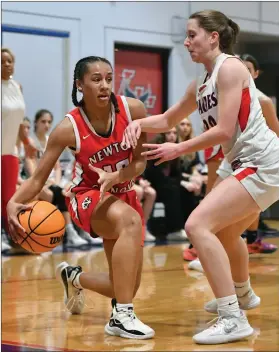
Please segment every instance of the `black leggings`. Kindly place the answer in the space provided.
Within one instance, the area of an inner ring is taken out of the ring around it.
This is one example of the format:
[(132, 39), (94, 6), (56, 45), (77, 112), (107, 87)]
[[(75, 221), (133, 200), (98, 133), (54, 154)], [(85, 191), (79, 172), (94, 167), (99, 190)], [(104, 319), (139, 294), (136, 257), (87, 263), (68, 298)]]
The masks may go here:
[(56, 185), (52, 185), (48, 188), (53, 192), (53, 195), (52, 204), (56, 206), (61, 212), (64, 212), (68, 211), (65, 200), (65, 197), (62, 193), (62, 188)]

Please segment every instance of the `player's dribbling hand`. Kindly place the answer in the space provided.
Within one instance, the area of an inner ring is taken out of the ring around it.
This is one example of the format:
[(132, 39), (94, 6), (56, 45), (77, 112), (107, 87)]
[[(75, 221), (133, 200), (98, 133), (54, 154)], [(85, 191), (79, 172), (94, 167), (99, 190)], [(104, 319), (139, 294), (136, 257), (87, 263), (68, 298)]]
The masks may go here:
[(10, 201), (7, 206), (8, 223), (9, 227), (9, 233), (12, 239), (17, 244), (19, 240), (24, 238), (25, 236), (25, 230), (20, 224), (18, 218), (18, 214), (21, 212), (32, 209), (32, 206), (28, 205), (21, 204), (13, 202)]
[(160, 159), (153, 164), (156, 166), (166, 161), (175, 159), (179, 156), (178, 149), (178, 144), (174, 143), (164, 143), (162, 144), (143, 144), (143, 147), (151, 149), (151, 150), (144, 152), (141, 153), (142, 156), (146, 156), (148, 161), (149, 160)]
[(93, 171), (96, 172), (99, 176), (98, 183), (100, 186), (100, 201), (102, 201), (105, 195), (105, 193), (109, 191), (115, 184), (119, 183), (119, 176), (118, 172), (107, 172), (102, 169), (92, 166), (94, 165), (89, 164), (89, 168)]
[(131, 148), (135, 149), (137, 145), (137, 141), (140, 137), (141, 133), (141, 128), (139, 120), (134, 120), (127, 126), (124, 132), (122, 141), (121, 145), (126, 145), (127, 148), (133, 147)]

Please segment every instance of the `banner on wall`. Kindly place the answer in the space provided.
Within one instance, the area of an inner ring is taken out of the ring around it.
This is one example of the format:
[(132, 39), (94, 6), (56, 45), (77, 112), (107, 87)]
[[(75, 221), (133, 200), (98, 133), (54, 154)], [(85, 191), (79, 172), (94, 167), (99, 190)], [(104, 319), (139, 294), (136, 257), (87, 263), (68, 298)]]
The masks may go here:
[(162, 62), (160, 53), (116, 49), (115, 54), (115, 92), (116, 94), (134, 98), (141, 100), (144, 104), (148, 115), (152, 115), (162, 113), (162, 68)]

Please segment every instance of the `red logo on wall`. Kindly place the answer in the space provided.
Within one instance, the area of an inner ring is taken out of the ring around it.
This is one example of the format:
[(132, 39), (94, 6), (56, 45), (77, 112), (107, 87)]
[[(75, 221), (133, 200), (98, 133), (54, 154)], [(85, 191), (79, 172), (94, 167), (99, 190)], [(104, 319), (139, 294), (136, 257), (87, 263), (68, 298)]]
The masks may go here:
[(119, 95), (135, 98), (141, 100), (145, 105), (148, 115), (150, 115), (162, 113), (162, 67), (160, 54), (147, 52), (120, 50), (115, 52), (115, 92)]
[(156, 95), (153, 95), (151, 85), (149, 83), (147, 87), (139, 85), (134, 86), (134, 88), (131, 87), (132, 81), (133, 79), (136, 75), (136, 70), (134, 70), (124, 69), (121, 74), (121, 80), (119, 89), (117, 93), (119, 95), (123, 95), (127, 97), (130, 97), (138, 99), (142, 101), (147, 109), (153, 109), (155, 105), (156, 99)]

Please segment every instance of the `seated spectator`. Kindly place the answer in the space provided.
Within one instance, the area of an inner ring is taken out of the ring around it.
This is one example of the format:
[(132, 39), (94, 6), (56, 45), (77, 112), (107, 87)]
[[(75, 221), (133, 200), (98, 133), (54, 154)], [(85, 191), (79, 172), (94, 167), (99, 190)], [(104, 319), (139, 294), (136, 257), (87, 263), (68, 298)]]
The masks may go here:
[[(186, 240), (187, 238), (184, 228), (184, 211), (181, 200), (181, 188), (180, 184), (181, 178), (181, 168), (180, 159), (176, 159), (166, 162), (155, 167), (153, 161), (148, 161), (146, 170), (145, 171), (145, 177), (151, 184), (157, 193), (157, 201), (163, 203), (165, 207), (165, 227), (166, 235), (169, 240)], [(173, 128), (169, 131), (158, 135), (156, 139), (156, 143), (162, 143), (166, 142), (177, 143), (178, 139), (176, 128)]]
[[(201, 163), (198, 152), (186, 154), (181, 157), (182, 169), (183, 173), (183, 177), (188, 178), (191, 184), (189, 191), (193, 191), (198, 195), (200, 194), (203, 181), (200, 170), (201, 170), (203, 166)], [(187, 118), (183, 119), (178, 126), (178, 130), (179, 134), (178, 139), (179, 142), (183, 142), (192, 138), (193, 138), (193, 131), (191, 121)]]
[(156, 237), (152, 235), (149, 231), (147, 227), (148, 221), (150, 217), (156, 198), (156, 192), (154, 188), (152, 188), (150, 182), (142, 177), (140, 177), (136, 182), (136, 183), (133, 188), (136, 191), (138, 200), (141, 202), (143, 210), (145, 223), (146, 224), (145, 229), (145, 242), (154, 242), (156, 239)]
[[(182, 203), (185, 208), (185, 222), (191, 213), (195, 208), (204, 194), (205, 187), (201, 173), (202, 167), (198, 152), (187, 154), (180, 157), (181, 163), (181, 167), (182, 175), (181, 186), (187, 191), (188, 195), (182, 198), (184, 202)], [(193, 138), (193, 131), (191, 122), (187, 117), (180, 122), (178, 126), (178, 134), (179, 132), (178, 141), (182, 142)]]
[[(30, 152), (26, 150), (26, 148), (24, 144), (18, 136), (16, 146), (18, 156), (19, 160), (19, 171), (17, 184), (17, 188), (22, 184), (27, 177), (28, 174), (31, 174), (32, 168), (32, 162), (30, 163), (31, 158), (26, 158), (26, 156), (31, 156)], [(26, 136), (30, 139), (30, 135), (31, 123), (30, 119), (28, 117), (24, 117), (23, 123), (25, 131)]]

